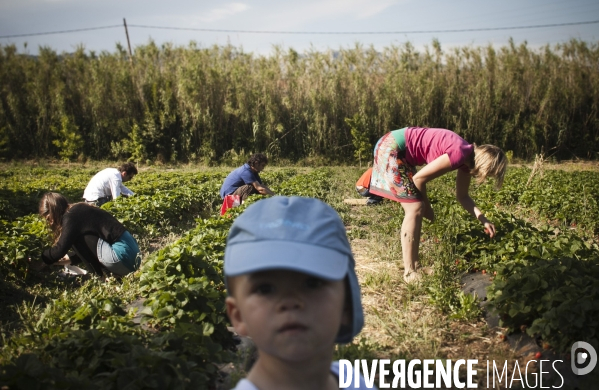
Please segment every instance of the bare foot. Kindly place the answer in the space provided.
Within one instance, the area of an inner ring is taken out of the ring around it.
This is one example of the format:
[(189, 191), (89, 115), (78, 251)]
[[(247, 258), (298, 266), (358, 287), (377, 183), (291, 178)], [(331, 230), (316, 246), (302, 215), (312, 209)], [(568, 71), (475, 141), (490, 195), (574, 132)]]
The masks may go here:
[(405, 283), (410, 284), (415, 283), (419, 283), (422, 278), (422, 273), (416, 271), (412, 271), (404, 275), (404, 279)]
[(404, 281), (408, 284), (415, 283), (419, 283), (422, 279), (423, 275), (432, 275), (433, 273), (433, 269), (429, 267), (420, 267), (415, 271), (411, 271), (406, 274), (404, 274)]

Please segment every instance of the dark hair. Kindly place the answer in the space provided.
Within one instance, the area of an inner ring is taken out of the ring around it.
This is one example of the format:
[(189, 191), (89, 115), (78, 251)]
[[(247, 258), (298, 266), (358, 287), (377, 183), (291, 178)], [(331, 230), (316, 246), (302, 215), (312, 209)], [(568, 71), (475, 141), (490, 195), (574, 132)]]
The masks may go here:
[(128, 176), (135, 175), (139, 172), (138, 171), (134, 163), (132, 162), (129, 162), (122, 164), (118, 169), (119, 172), (126, 172)]
[(254, 167), (259, 164), (262, 163), (268, 163), (268, 159), (264, 154), (260, 153), (256, 153), (256, 154), (251, 155), (247, 162), (248, 166)]
[(39, 204), (39, 215), (43, 217), (49, 225), (54, 237), (54, 243), (56, 243), (60, 236), (62, 228), (62, 220), (64, 215), (68, 210), (70, 206), (67, 199), (62, 194), (51, 192), (43, 194)]

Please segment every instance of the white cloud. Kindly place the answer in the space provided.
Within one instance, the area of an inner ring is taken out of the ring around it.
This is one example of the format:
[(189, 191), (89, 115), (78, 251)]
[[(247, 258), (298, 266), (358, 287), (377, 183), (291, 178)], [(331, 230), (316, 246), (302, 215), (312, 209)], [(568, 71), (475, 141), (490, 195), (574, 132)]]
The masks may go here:
[(195, 18), (196, 19), (203, 22), (212, 22), (216, 21), (221, 20), (229, 16), (243, 12), (249, 9), (249, 5), (242, 3), (230, 3), (218, 8), (212, 9), (204, 14), (200, 15)]

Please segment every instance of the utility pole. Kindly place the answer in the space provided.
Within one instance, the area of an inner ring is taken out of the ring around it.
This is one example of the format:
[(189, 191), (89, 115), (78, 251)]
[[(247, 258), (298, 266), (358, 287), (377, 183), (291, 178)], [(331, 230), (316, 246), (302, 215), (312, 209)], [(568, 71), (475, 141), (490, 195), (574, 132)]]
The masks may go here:
[(142, 103), (143, 104), (145, 100), (141, 89), (139, 85), (136, 81), (135, 74), (134, 76), (133, 57), (130, 42), (126, 20), (127, 19), (123, 18), (123, 22), (126, 34), (128, 46), (129, 58), (130, 65), (131, 71), (131, 78), (134, 86), (137, 88), (141, 104)]
[(132, 64), (132, 52), (130, 42), (126, 20), (127, 19), (123, 18), (123, 21), (126, 34), (128, 46), (129, 56), (130, 61)]

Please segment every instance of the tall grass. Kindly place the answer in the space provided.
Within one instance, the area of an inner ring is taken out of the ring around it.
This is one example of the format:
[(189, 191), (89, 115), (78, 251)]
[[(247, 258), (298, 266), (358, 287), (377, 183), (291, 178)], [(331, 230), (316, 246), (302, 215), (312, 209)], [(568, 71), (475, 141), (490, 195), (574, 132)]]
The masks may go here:
[(185, 48), (151, 43), (136, 48), (132, 66), (124, 49), (118, 45), (115, 52), (86, 52), (82, 47), (70, 54), (58, 54), (49, 48), (41, 48), (37, 57), (19, 53), (15, 46), (0, 46), (0, 156), (7, 158), (57, 157), (65, 159), (90, 158), (130, 158), (137, 161), (217, 161), (230, 154), (262, 151), (274, 158), (295, 159), (321, 157), (341, 162), (353, 160), (354, 150), (350, 128), (344, 119), (356, 116), (371, 144), (388, 131), (406, 126), (442, 127), (452, 129), (471, 142), (496, 144), (520, 158), (529, 158), (543, 149), (561, 158), (596, 158), (599, 133), (599, 44), (573, 40), (567, 43), (535, 49), (511, 42), (503, 47), (462, 47), (444, 51), (436, 40), (421, 52), (408, 43), (379, 50), (361, 46), (329, 52), (310, 51), (303, 53), (275, 48), (270, 56), (257, 56), (232, 46), (200, 48), (193, 42)]

